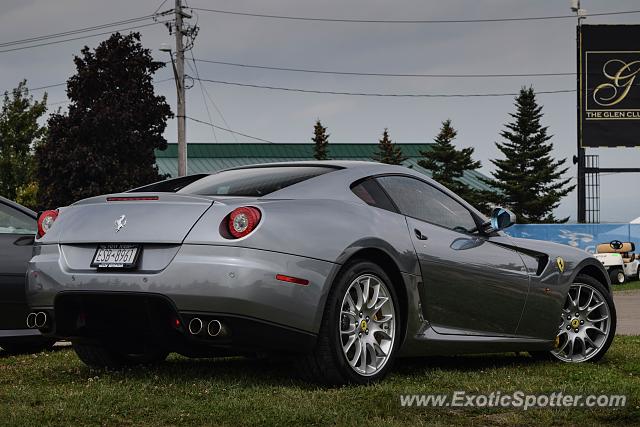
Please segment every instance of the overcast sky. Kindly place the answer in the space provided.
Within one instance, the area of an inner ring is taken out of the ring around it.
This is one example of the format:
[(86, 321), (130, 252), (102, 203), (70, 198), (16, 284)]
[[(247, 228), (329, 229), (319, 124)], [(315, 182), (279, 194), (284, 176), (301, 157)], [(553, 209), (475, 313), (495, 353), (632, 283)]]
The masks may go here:
[[(304, 22), (199, 12), (192, 20), (201, 27), (192, 53), (196, 58), (271, 66), (367, 72), (432, 74), (549, 73), (575, 72), (575, 19), (514, 22), (406, 25)], [(403, 143), (431, 142), (443, 120), (450, 118), (458, 132), (457, 146), (474, 148), (486, 174), (493, 169), (489, 160), (499, 155), (494, 143), (513, 109), (513, 97), (489, 98), (378, 98), (274, 91), (206, 83), (206, 87), (218, 107), (208, 104), (213, 122), (226, 127), (219, 110), (230, 128), (276, 142), (309, 142), (314, 120), (320, 118), (329, 129), (332, 142), (351, 143), (377, 142), (383, 128), (388, 127), (393, 141)], [(341, 18), (438, 20), (569, 15), (569, 0), (481, 0), (415, 1), (351, 0), (347, 1), (255, 0), (188, 0), (189, 6), (266, 14)], [(336, 91), (392, 93), (459, 93), (516, 92), (523, 86), (531, 85), (538, 90), (574, 89), (576, 85), (574, 76), (527, 78), (401, 78), (323, 75), (252, 69), (197, 63), (201, 78), (265, 85)], [(159, 6), (162, 0), (4, 0), (0, 21), (0, 43), (107, 23), (150, 14)], [(0, 89), (10, 89), (25, 77), (32, 88), (61, 83), (74, 73), (72, 58), (85, 45), (95, 47), (106, 35), (30, 49), (0, 53)], [(557, 157), (566, 157), (571, 167), (567, 176), (576, 176), (571, 160), (576, 150), (576, 98), (574, 93), (539, 94)], [(626, 222), (640, 215), (640, 176), (636, 174), (602, 176), (601, 220)], [(601, 167), (638, 167), (640, 156), (639, 148), (589, 150), (587, 154), (599, 154)], [(252, 142), (195, 122), (188, 122), (188, 142)], [(161, 44), (174, 42), (162, 24), (140, 29), (145, 47), (151, 48), (157, 59), (168, 60), (168, 54), (158, 51)], [(591, 13), (639, 9), (637, 0), (583, 1), (581, 6)], [(187, 115), (209, 122), (201, 88), (197, 85), (187, 92)], [(586, 23), (640, 23), (640, 14), (588, 18)], [(565, 198), (556, 215), (576, 217), (575, 195)], [(171, 80), (155, 85), (175, 109), (175, 88)], [(66, 100), (64, 86), (48, 89), (50, 104)], [(176, 142), (175, 121), (170, 122), (165, 135), (169, 142)], [(156, 81), (172, 77), (170, 67), (158, 71)], [(161, 10), (172, 8), (173, 0), (168, 0)], [(66, 105), (51, 105), (52, 110)], [(196, 74), (187, 67), (187, 74)]]

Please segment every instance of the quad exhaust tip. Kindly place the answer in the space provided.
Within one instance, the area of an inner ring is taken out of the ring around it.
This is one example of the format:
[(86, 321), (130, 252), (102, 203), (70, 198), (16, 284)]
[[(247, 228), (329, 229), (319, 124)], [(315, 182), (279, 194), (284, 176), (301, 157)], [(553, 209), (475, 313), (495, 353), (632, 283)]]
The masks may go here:
[(196, 317), (190, 321), (188, 326), (189, 332), (193, 335), (198, 335), (202, 330), (204, 325), (201, 319)]
[(47, 322), (47, 314), (44, 312), (32, 312), (28, 314), (26, 320), (26, 324), (28, 328), (32, 329), (37, 328), (41, 328), (45, 326)]
[(214, 319), (210, 321), (207, 327), (207, 333), (212, 337), (219, 337), (226, 336), (228, 332), (228, 331), (224, 325), (219, 321)]
[(36, 313), (32, 312), (30, 313), (29, 313), (26, 319), (26, 326), (31, 329), (35, 328), (36, 325), (35, 324)]

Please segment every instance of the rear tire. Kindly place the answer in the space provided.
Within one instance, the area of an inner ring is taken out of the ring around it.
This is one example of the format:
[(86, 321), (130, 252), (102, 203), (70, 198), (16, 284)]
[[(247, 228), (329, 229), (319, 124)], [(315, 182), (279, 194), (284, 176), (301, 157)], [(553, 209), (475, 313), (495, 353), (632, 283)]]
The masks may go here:
[(299, 369), (302, 376), (311, 381), (328, 385), (359, 384), (369, 384), (380, 380), (385, 377), (392, 365), (402, 335), (398, 300), (390, 279), (383, 269), (371, 262), (363, 260), (355, 260), (345, 266), (334, 282), (328, 296), (316, 348), (298, 360)]
[(101, 369), (105, 368), (114, 369), (143, 364), (152, 364), (159, 363), (165, 360), (168, 355), (167, 351), (155, 348), (147, 347), (143, 353), (129, 354), (110, 346), (102, 344), (93, 344), (73, 342), (73, 348), (80, 360), (85, 364), (90, 367)]
[(621, 285), (625, 283), (626, 278), (623, 270), (619, 269), (615, 269), (611, 270), (609, 274), (610, 278), (612, 284)]

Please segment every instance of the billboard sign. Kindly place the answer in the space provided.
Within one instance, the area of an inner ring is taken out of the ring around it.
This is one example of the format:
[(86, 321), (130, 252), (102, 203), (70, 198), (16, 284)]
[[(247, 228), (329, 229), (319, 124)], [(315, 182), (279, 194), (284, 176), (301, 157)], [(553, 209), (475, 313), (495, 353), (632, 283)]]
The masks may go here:
[(582, 147), (640, 147), (640, 25), (582, 25), (579, 29), (578, 63), (579, 75), (580, 134)]

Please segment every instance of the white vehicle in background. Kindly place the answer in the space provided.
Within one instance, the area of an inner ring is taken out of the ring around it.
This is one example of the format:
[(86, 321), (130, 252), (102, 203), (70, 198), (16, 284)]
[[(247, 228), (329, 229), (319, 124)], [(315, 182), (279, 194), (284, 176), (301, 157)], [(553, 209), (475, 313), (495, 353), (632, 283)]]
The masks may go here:
[(608, 271), (612, 284), (623, 284), (627, 279), (632, 280), (640, 280), (640, 259), (637, 255), (633, 253), (635, 250), (635, 246), (633, 242), (622, 242), (618, 240), (614, 240), (608, 243), (599, 244), (594, 255), (603, 265)]

